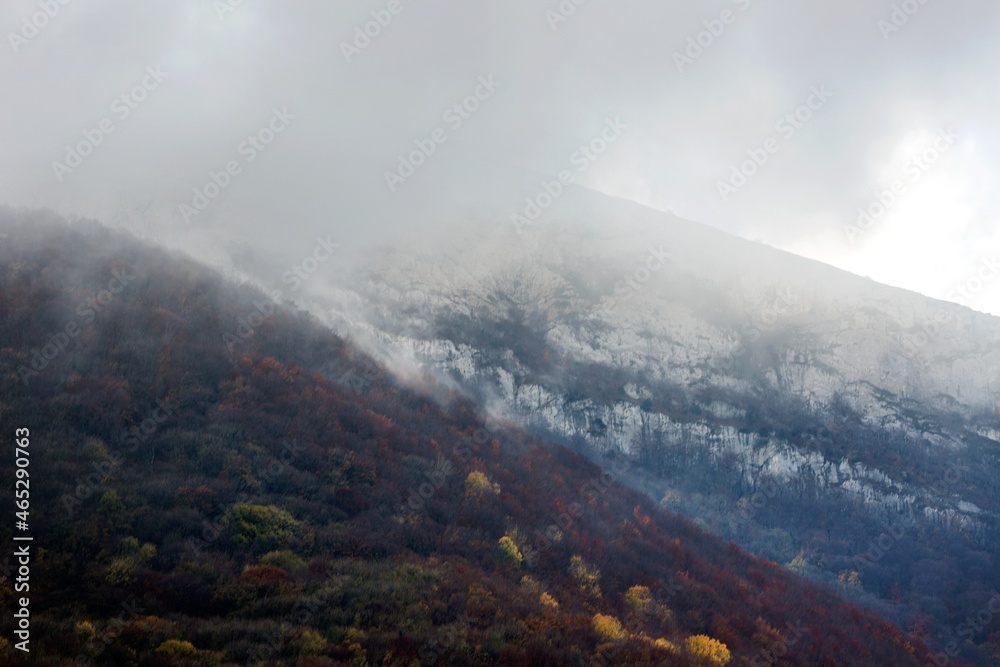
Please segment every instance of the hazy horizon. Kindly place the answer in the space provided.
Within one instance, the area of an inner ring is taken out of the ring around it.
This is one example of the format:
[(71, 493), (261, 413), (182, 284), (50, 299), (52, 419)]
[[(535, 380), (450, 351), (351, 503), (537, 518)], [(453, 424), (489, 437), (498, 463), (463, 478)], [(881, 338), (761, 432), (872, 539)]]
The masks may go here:
[(961, 11), (936, 3), (854, 2), (779, 9), (753, 0), (736, 0), (689, 8), (642, 2), (618, 4), (559, 2), (431, 6), (402, 0), (355, 7), (307, 3), (291, 6), (229, 2), (134, 6), (119, 0), (93, 6), (14, 0), (4, 18), (7, 43), (0, 61), (13, 103), (0, 111), (5, 133), (1, 200), (15, 206), (47, 207), (138, 228), (179, 248), (223, 247), (230, 242), (293, 253), (321, 232), (335, 236), (344, 252), (415, 229), (432, 233), (470, 205), (503, 223), (520, 210), (487, 203), (516, 201), (566, 172), (570, 182), (827, 263), (881, 282), (1000, 315), (1000, 293), (993, 281), (994, 250), (1000, 246), (998, 191), (1000, 138), (994, 113), (1000, 93), (987, 83), (998, 66), (997, 7), (987, 2), (966, 3)]

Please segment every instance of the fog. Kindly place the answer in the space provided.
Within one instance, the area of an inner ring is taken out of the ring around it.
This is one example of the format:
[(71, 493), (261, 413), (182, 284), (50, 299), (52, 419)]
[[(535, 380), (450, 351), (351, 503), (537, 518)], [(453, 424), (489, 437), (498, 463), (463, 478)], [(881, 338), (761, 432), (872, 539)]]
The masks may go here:
[(824, 2), (793, 4), (743, 0), (697, 3), (583, 0), (434, 3), (406, 0), (364, 3), (193, 1), (135, 3), (8, 0), (1, 18), (7, 43), (0, 58), (4, 95), (0, 202), (101, 219), (218, 262), (235, 246), (275, 257), (302, 257), (322, 238), (334, 241), (347, 259), (369, 244), (429, 237), (459, 220), (506, 223), (562, 172), (569, 184), (637, 202), (938, 298), (958, 300), (978, 310), (1000, 314), (1000, 289), (991, 283), (962, 298), (957, 292), (1000, 248), (998, 93), (1000, 6), (992, 2)]

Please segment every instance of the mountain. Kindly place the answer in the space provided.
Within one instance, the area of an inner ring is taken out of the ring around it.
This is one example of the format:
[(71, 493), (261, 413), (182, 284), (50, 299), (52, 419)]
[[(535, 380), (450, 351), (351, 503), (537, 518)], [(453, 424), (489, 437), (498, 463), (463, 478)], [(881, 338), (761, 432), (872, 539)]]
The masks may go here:
[[(308, 284), (298, 300), (392, 367), (433, 372), (492, 411), (545, 438), (557, 440), (605, 466), (617, 456), (629, 462), (628, 483), (721, 537), (833, 586), (888, 615), (937, 646), (984, 665), (996, 654), (1000, 636), (984, 619), (999, 586), (997, 517), (1000, 513), (1000, 423), (997, 370), (1000, 366), (1000, 319), (884, 285), (666, 214), (583, 190), (572, 190), (533, 220), (523, 215), (531, 199), (508, 214), (467, 219), (443, 237), (401, 239)], [(259, 258), (237, 264), (261, 281), (276, 274)]]
[[(18, 533), (30, 532), (28, 576), (11, 560), (4, 560), (3, 608), (28, 610), (33, 664), (184, 665), (554, 665), (581, 664), (678, 665), (922, 665), (933, 658), (922, 641), (832, 591), (729, 544), (623, 483), (638, 468), (622, 455), (604, 471), (565, 445), (532, 435), (430, 376), (395, 376), (306, 313), (276, 302), (258, 287), (230, 283), (203, 265), (84, 220), (71, 225), (48, 214), (2, 210), (0, 256), (0, 414), (27, 467), (6, 456), (0, 464), (4, 479), (14, 480), (16, 468), (30, 470), (30, 511)], [(4, 614), (1, 661), (21, 665), (13, 614)], [(14, 594), (13, 578), (28, 577), (23, 593)], [(542, 355), (538, 382), (553, 373)], [(1, 537), (11, 545), (12, 523), (5, 522)]]

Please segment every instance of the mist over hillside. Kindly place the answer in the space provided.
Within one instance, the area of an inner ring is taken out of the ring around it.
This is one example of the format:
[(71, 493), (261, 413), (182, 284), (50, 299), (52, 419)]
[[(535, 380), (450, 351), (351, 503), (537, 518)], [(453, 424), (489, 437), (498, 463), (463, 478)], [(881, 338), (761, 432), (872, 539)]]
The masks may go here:
[[(954, 638), (955, 627), (984, 604), (984, 592), (998, 584), (991, 554), (1000, 544), (997, 533), (1000, 418), (996, 409), (1000, 319), (891, 287), (639, 206), (577, 189), (568, 191), (531, 227), (518, 227), (516, 216), (466, 224), (449, 238), (387, 244), (343, 271), (333, 267), (304, 286), (301, 302), (401, 373), (431, 370), (496, 413), (607, 463), (623, 455), (636, 467), (629, 481), (663, 505), (683, 512), (727, 539), (836, 587), (872, 604), (884, 604), (899, 622), (929, 623), (942, 645)], [(943, 587), (926, 578), (930, 567)]]
[(826, 0), (811, 3), (530, 0), (323, 2), (8, 0), (1, 12), (0, 210), (0, 417), (13, 448), (0, 465), (15, 513), (1, 524), (0, 583), (0, 663), (214, 666), (665, 665), (728, 667), (920, 665), (1000, 667), (1000, 121), (1000, 5), (994, 1)]
[[(2, 419), (24, 425), (20, 446), (31, 448), (33, 552), (30, 585), (34, 659), (38, 664), (362, 664), (589, 664), (678, 665), (841, 662), (918, 665), (931, 658), (921, 640), (820, 587), (725, 543), (621, 483), (633, 465), (625, 459), (605, 473), (576, 453), (485, 415), (473, 401), (439, 386), (436, 400), (396, 384), (376, 363), (303, 312), (272, 301), (261, 289), (227, 283), (208, 267), (89, 223), (71, 225), (43, 214), (2, 211), (0, 227), (7, 236), (0, 247)], [(10, 582), (18, 567), (8, 559), (2, 575)], [(9, 617), (1, 623), (9, 635), (16, 623)], [(4, 605), (15, 602), (5, 586)]]

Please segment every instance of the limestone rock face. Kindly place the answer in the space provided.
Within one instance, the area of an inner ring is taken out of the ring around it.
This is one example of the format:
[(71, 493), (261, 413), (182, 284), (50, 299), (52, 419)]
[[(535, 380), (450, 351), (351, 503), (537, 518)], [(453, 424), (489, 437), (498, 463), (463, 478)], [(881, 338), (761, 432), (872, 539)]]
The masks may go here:
[(793, 489), (802, 498), (833, 498), (876, 517), (894, 516), (916, 525), (928, 522), (964, 530), (981, 530), (1000, 509), (1000, 499), (978, 487), (977, 476), (998, 469), (994, 454), (1000, 446), (1000, 420), (995, 409), (1000, 394), (1000, 319), (894, 288), (632, 204), (583, 196), (565, 198), (542, 221), (520, 230), (505, 217), (481, 226), (463, 225), (446, 244), (386, 248), (365, 258), (361, 267), (338, 278), (338, 286), (315, 299), (332, 326), (364, 344), (395, 368), (430, 371), (479, 399), (490, 411), (595, 453), (624, 455), (641, 472), (651, 493), (680, 496), (679, 509), (716, 523), (726, 536), (740, 537), (721, 517), (691, 500), (690, 477), (714, 476), (726, 482), (717, 504), (732, 508), (759, 492), (766, 479), (780, 486), (786, 504)]

